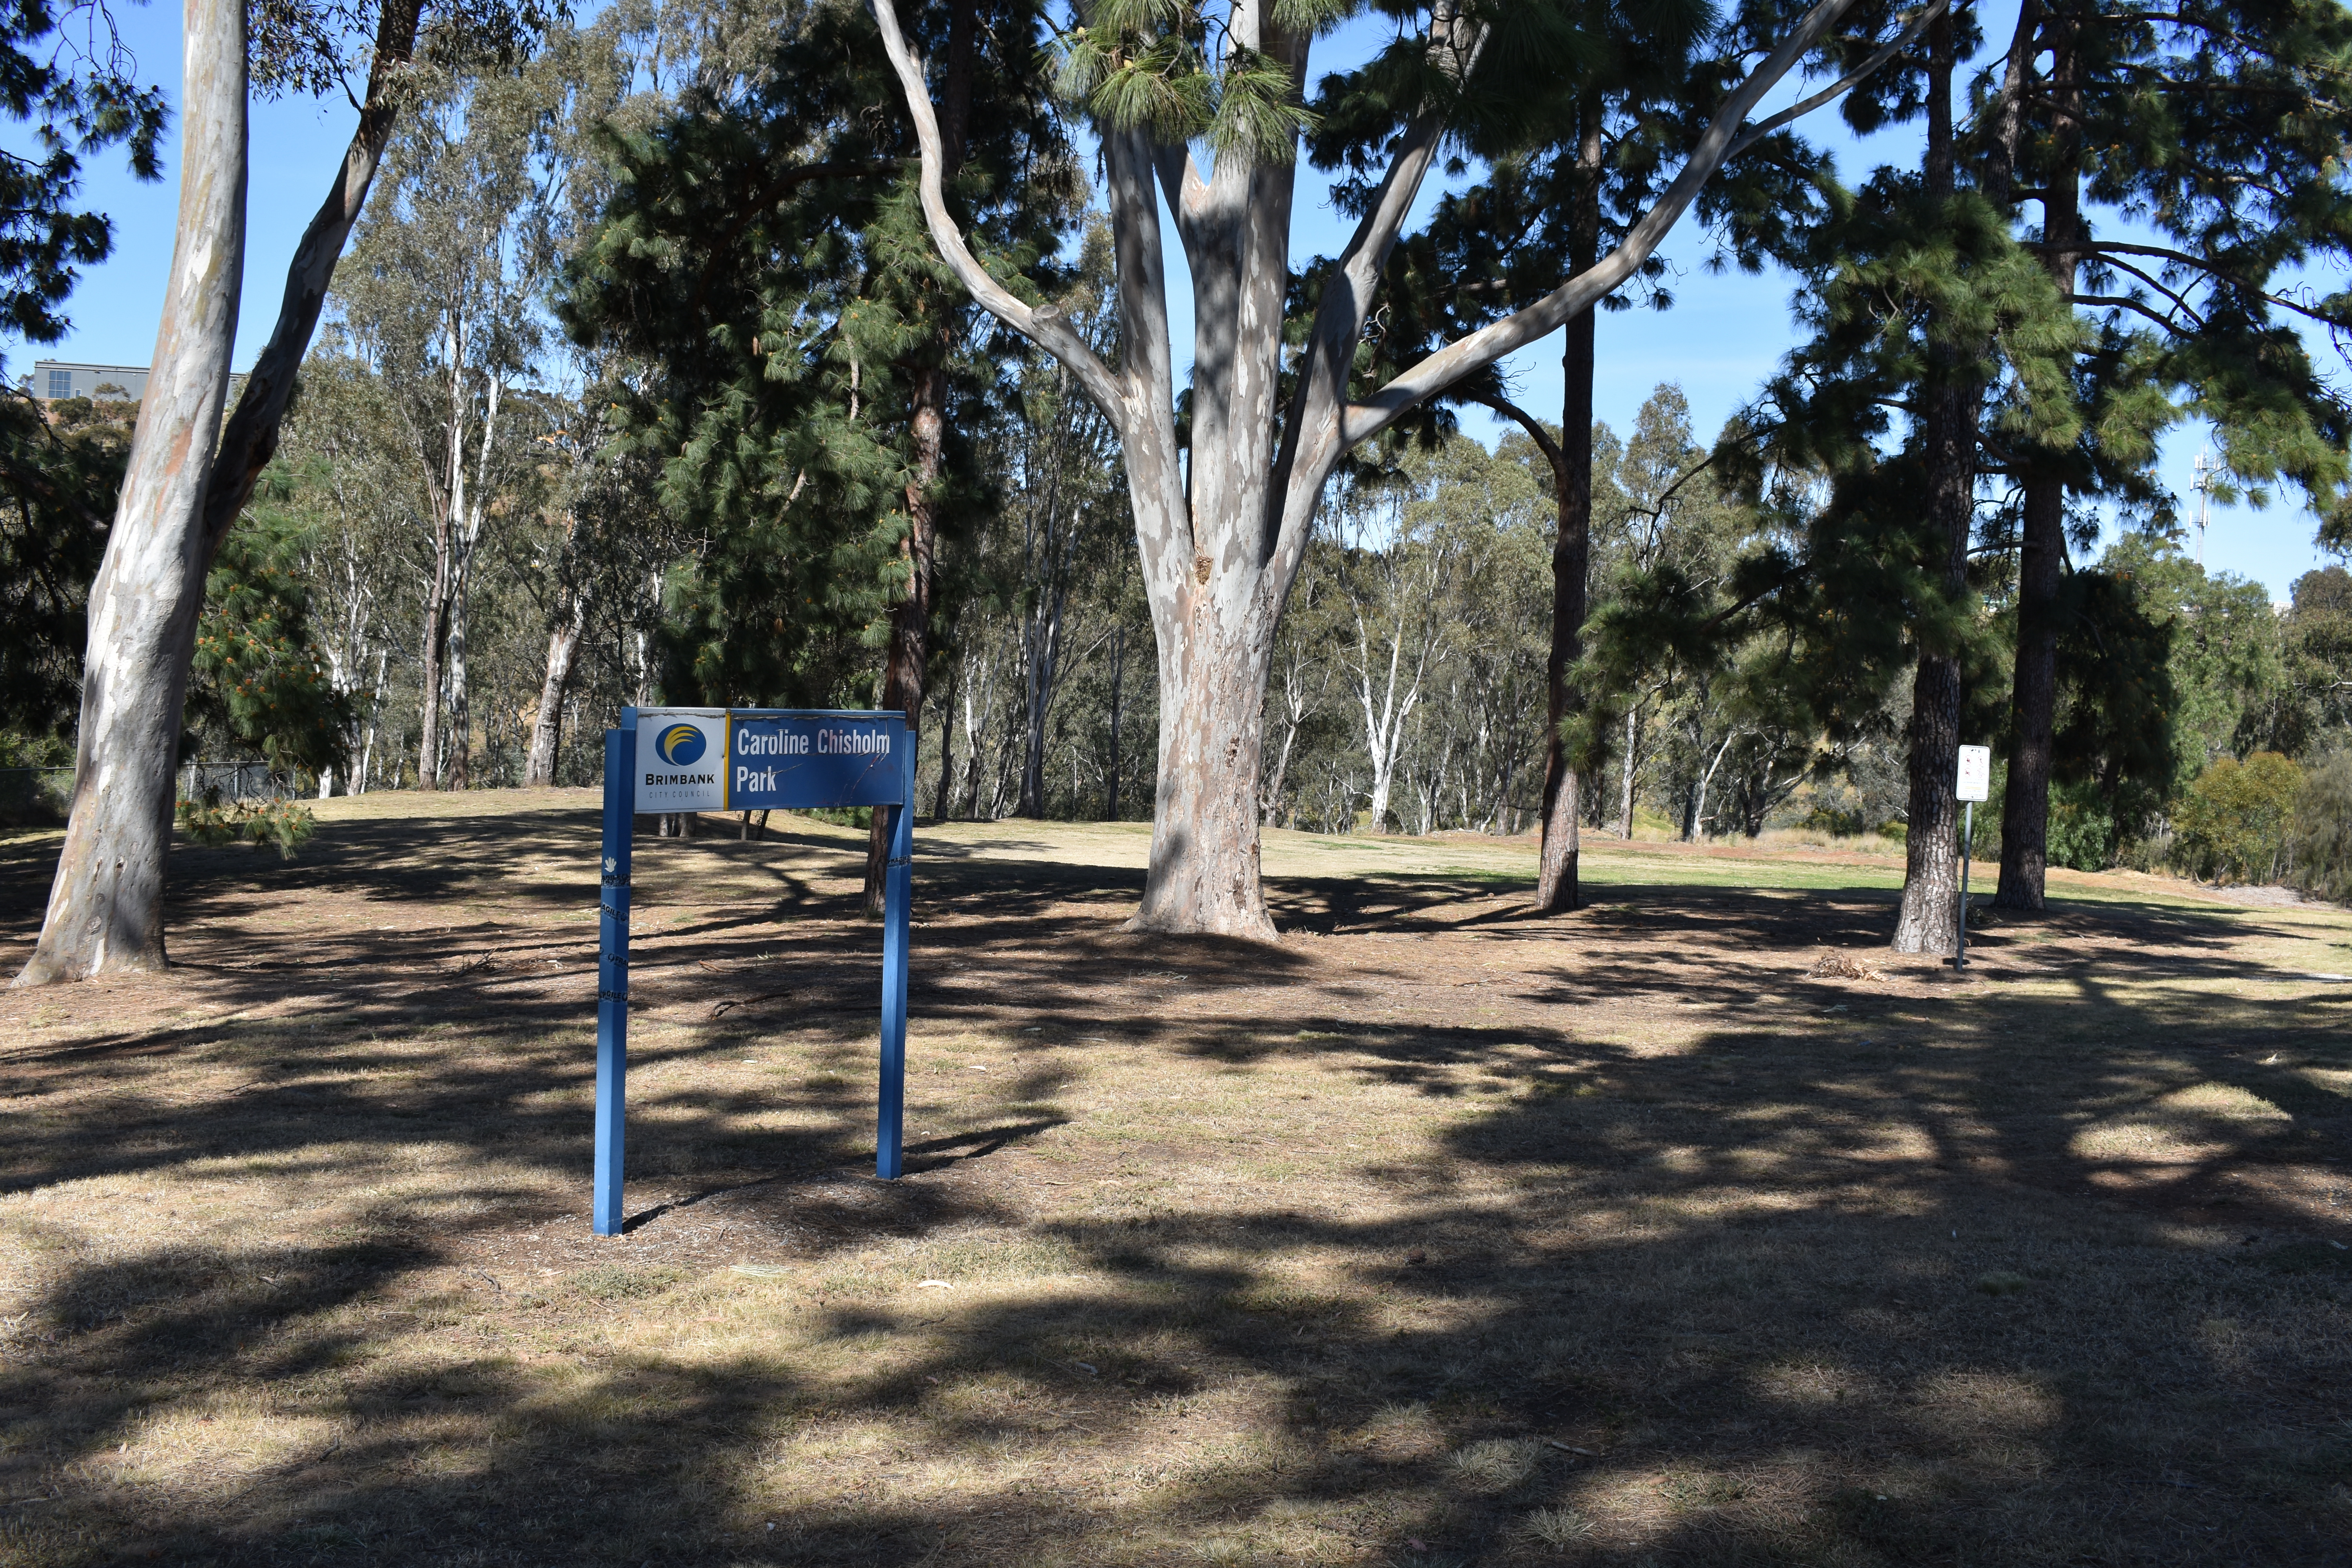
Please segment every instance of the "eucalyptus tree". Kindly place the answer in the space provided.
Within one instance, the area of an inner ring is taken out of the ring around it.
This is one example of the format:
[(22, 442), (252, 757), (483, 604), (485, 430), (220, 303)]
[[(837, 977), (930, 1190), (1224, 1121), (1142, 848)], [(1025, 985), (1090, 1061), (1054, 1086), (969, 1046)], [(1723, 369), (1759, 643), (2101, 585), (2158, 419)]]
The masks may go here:
[[(1664, 383), (1638, 409), (1632, 433), (1614, 451), (1604, 503), (1593, 515), (1593, 577), (1603, 628), (1596, 628), (1596, 639), (1612, 636), (1629, 623), (1615, 614), (1619, 602), (1670, 594), (1713, 605), (1726, 603), (1729, 574), (1743, 539), (1746, 514), (1722, 492), (1711, 454), (1694, 440), (1686, 398), (1678, 385)], [(1638, 777), (1656, 749), (1652, 728), (1673, 708), (1694, 709), (1704, 732), (1707, 689), (1728, 659), (1720, 643), (1656, 642), (1637, 636), (1621, 648), (1596, 646), (1582, 713), (1568, 731), (1590, 769), (1613, 750), (1619, 765), (1616, 811), (1620, 836), (1632, 837)]]
[(219, 540), (206, 531), (204, 504), (226, 393), (243, 268), (247, 69), (244, 0), (188, 0), (184, 8), (181, 187), (174, 246), (149, 380), (104, 557), (89, 594), (74, 793), (68, 829), (37, 949), (13, 984), (25, 985), (79, 979), (103, 970), (163, 968), (163, 890), (179, 735), (207, 570)]
[[(1431, 353), (1379, 386), (1355, 384), (1358, 350), (1389, 252), (1473, 93), (1517, 95), (1529, 80), (1572, 66), (1574, 28), (1550, 5), (1478, 6), (1447, 0), (1401, 14), (1396, 42), (1330, 91), (1374, 96), (1383, 110), (1353, 149), (1365, 163), (1361, 218), (1327, 279), (1295, 354), (1285, 353), (1288, 229), (1312, 42), (1356, 8), (1346, 0), (1145, 5), (1125, 0), (1085, 5), (1060, 40), (1063, 91), (1099, 136), (1119, 279), (1121, 362), (1108, 364), (1051, 309), (1027, 301), (971, 251), (947, 201), (948, 151), (929, 72), (902, 30), (893, 0), (873, 0), (884, 43), (905, 94), (920, 151), (922, 212), (947, 266), (988, 311), (1060, 358), (1118, 429), (1160, 656), (1160, 764), (1151, 858), (1137, 928), (1271, 938), (1257, 860), (1264, 694), (1273, 638), (1327, 480), (1349, 449), (1386, 431), (1435, 395), (1556, 330), (1634, 275), (1719, 167), (1759, 102), (1832, 35), (1856, 0), (1823, 0), (1801, 15), (1725, 98), (1673, 180), (1611, 255), (1529, 305)], [(1162, 195), (1191, 275), (1195, 338), (1189, 416), (1179, 424), (1160, 240)]]
[(1336, 584), (1348, 601), (1349, 621), (1338, 652), (1361, 732), (1370, 772), (1368, 806), (1373, 832), (1388, 832), (1392, 794), (1408, 732), (1435, 672), (1454, 652), (1447, 613), (1459, 562), (1460, 539), (1401, 485), (1389, 485), (1344, 494), (1335, 510), (1347, 550)]
[[(332, 325), (305, 363), (301, 395), (289, 413), (277, 467), (284, 470), (289, 494), (282, 504), (308, 516), (303, 569), (331, 684), (350, 706), (353, 729), (347, 744), (346, 793), (363, 793), (374, 762), (389, 681), (407, 665), (406, 634), (418, 608), (408, 553), (410, 521), (422, 500), (411, 454), (383, 382), (349, 351), (348, 338)], [(332, 788), (331, 770), (320, 779), (322, 795)]]
[[(1045, 816), (1049, 714), (1074, 667), (1088, 650), (1073, 645), (1091, 635), (1100, 641), (1121, 629), (1115, 596), (1099, 627), (1072, 599), (1116, 559), (1125, 519), (1116, 439), (1101, 411), (1073, 384), (1067, 367), (1025, 344), (1018, 369), (1005, 388), (1008, 408), (993, 426), (987, 461), (1003, 499), (993, 525), (1008, 536), (1007, 597), (1018, 618), (1023, 747), (1016, 816)], [(1058, 304), (1062, 312), (1090, 342), (1115, 354), (1108, 236), (1098, 224), (1087, 233), (1078, 266)]]
[(354, 343), (383, 382), (408, 437), (433, 547), (418, 648), (422, 671), (420, 784), (427, 789), (469, 783), (468, 608), (486, 526), (520, 443), (517, 427), (530, 412), (513, 394), (532, 376), (541, 347), (539, 300), (555, 260), (548, 233), (550, 171), (534, 156), (554, 109), (541, 73), (528, 69), (452, 75), (416, 107), (391, 151), (391, 191), (364, 222), (336, 297)]
[(1424, 831), (1442, 822), (1510, 833), (1538, 815), (1548, 728), (1545, 710), (1547, 616), (1551, 596), (1547, 495), (1539, 476), (1550, 472), (1524, 438), (1508, 438), (1491, 454), (1476, 440), (1456, 437), (1434, 451), (1408, 453), (1403, 466), (1419, 479), (1422, 493), (1408, 505), (1414, 531), (1440, 537), (1447, 562), (1446, 590), (1437, 612), (1448, 628), (1450, 649), (1422, 707), (1423, 720), (1401, 773), (1420, 802)]
[[(339, 0), (295, 0), (251, 8), (224, 0), (190, 0), (184, 5), (181, 192), (172, 263), (147, 388), (103, 563), (92, 588), (73, 806), (39, 941), (16, 984), (65, 982), (112, 968), (159, 970), (165, 963), (162, 900), (182, 710), (208, 568), (274, 452), (298, 368), (318, 321), (337, 259), (364, 202), (407, 87), (423, 13), (420, 0), (386, 0), (372, 14)], [(277, 322), (226, 425), (222, 424), (243, 274), (248, 90), (257, 86), (266, 92), (343, 89), (358, 108), (358, 124), (327, 195), (296, 247)], [(446, 16), (449, 39), (509, 45), (530, 29), (530, 13), (462, 0)], [(364, 69), (364, 93), (351, 93), (344, 78)]]

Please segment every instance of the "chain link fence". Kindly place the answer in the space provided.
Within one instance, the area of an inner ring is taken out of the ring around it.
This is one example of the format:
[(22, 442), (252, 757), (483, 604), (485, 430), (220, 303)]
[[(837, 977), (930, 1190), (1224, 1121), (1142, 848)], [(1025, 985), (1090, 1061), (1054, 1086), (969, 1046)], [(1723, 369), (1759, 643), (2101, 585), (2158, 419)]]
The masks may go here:
[(184, 763), (179, 771), (177, 797), (217, 804), (289, 799), (294, 793), (289, 780), (273, 772), (268, 763), (258, 761)]

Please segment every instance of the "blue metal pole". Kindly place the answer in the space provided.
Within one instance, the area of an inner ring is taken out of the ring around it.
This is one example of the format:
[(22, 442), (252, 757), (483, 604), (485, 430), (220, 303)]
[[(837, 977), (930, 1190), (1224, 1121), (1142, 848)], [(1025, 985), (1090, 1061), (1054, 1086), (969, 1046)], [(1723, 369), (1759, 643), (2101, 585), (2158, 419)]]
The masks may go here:
[(902, 1174), (905, 1063), (910, 921), (912, 832), (914, 816), (916, 731), (910, 724), (903, 733), (900, 802), (890, 809), (893, 814), (886, 873), (883, 971), (877, 1161), (877, 1176), (891, 1180)]
[(633, 727), (606, 731), (601, 879), (593, 1224), (596, 1235), (620, 1235), (624, 1223), (624, 1168), (631, 852), (634, 818), (634, 771), (636, 734)]

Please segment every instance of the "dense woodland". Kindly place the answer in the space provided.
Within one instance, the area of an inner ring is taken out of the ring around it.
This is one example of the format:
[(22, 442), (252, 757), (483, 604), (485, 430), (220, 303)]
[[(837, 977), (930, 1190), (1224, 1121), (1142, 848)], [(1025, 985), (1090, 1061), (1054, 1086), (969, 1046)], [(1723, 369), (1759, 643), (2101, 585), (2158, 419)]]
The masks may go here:
[[(2005, 38), (1971, 5), (1875, 15), (1807, 57), (1854, 130), (1910, 127), (1913, 163), (1842, 172), (1790, 128), (1758, 126), (1668, 246), (1606, 293), (1604, 308), (1668, 308), (1714, 265), (1790, 269), (1801, 342), (1728, 426), (1696, 430), (1679, 389), (1661, 384), (1624, 431), (1591, 419), (1591, 310), (1570, 325), (1568, 405), (1530, 413), (1491, 370), (1456, 380), (1348, 455), (1322, 492), (1267, 661), (1257, 797), (1264, 824), (1328, 833), (1539, 830), (1566, 772), (1586, 831), (1705, 840), (1790, 826), (1900, 838), (1919, 823), (1922, 744), (1990, 743), (1998, 761), (1979, 853), (2031, 821), (2058, 866), (2147, 866), (2346, 889), (2352, 736), (2352, 576), (2334, 565), (2291, 584), (2291, 604), (2197, 563), (2182, 503), (2156, 480), (2156, 437), (2198, 421), (2214, 427), (2223, 495), (2308, 512), (2330, 549), (2350, 544), (2342, 354), (2352, 200), (2340, 163), (2352, 20), (2334, 3), (2175, 8), (2030, 0)], [(264, 760), (305, 794), (593, 783), (604, 730), (628, 703), (904, 706), (920, 713), (924, 811), (940, 817), (1152, 818), (1160, 760), (1162, 661), (1120, 435), (1062, 350), (973, 307), (924, 226), (915, 146), (872, 11), (844, 4), (623, 0), (460, 47), (434, 14), (266, 469), (211, 561), (179, 753)], [(1365, 387), (1597, 263), (1672, 178), (1732, 79), (1798, 13), (1755, 6), (1650, 17), (1507, 6), (1541, 71), (1455, 107), (1449, 195), (1381, 264), (1381, 299), (1354, 351)], [(1100, 136), (1126, 134), (1107, 94), (1139, 67), (1087, 58), (1076, 36), (1177, 39), (1223, 97), (1157, 134), (1207, 136), (1225, 158), (1293, 143), (1360, 207), (1388, 121), (1367, 96), (1419, 43), (1293, 94), (1213, 62), (1211, 13), (1104, 5), (1072, 11), (916, 5), (898, 19), (933, 68), (950, 200), (973, 250), (1104, 365), (1135, 352)], [(17, 399), (5, 414), (0, 744), (19, 765), (72, 761), (90, 591), (141, 409), (128, 403)], [(18, 337), (53, 342), (71, 300), (53, 280), (104, 253), (87, 230), (14, 260)], [(73, 144), (142, 152), (139, 100)], [(1331, 274), (1320, 258), (1288, 274), (1295, 306)]]

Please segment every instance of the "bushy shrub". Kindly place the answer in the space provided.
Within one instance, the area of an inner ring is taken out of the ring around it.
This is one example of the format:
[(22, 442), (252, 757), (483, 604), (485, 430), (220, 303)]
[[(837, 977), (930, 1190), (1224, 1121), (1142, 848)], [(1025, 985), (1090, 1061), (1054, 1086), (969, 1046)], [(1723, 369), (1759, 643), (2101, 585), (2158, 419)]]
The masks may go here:
[(2052, 785), (2049, 801), (2046, 846), (2048, 864), (2085, 871), (2104, 871), (2117, 863), (2121, 839), (2110, 804), (2095, 783), (2060, 783)]
[(2290, 830), (2290, 845), (2299, 883), (2308, 890), (2333, 900), (2352, 902), (2352, 752), (2337, 752), (2309, 771), (2296, 797)]
[(183, 839), (194, 844), (215, 847), (241, 841), (258, 845), (274, 842), (283, 858), (292, 859), (295, 848), (314, 835), (316, 817), (308, 806), (289, 800), (226, 804), (190, 799), (177, 804), (177, 826)]
[(2189, 786), (2172, 816), (2175, 859), (2198, 877), (2265, 882), (2276, 880), (2286, 861), (2289, 825), (2303, 782), (2302, 769), (2278, 752), (2259, 752), (2240, 762), (2225, 756), (2214, 762)]

